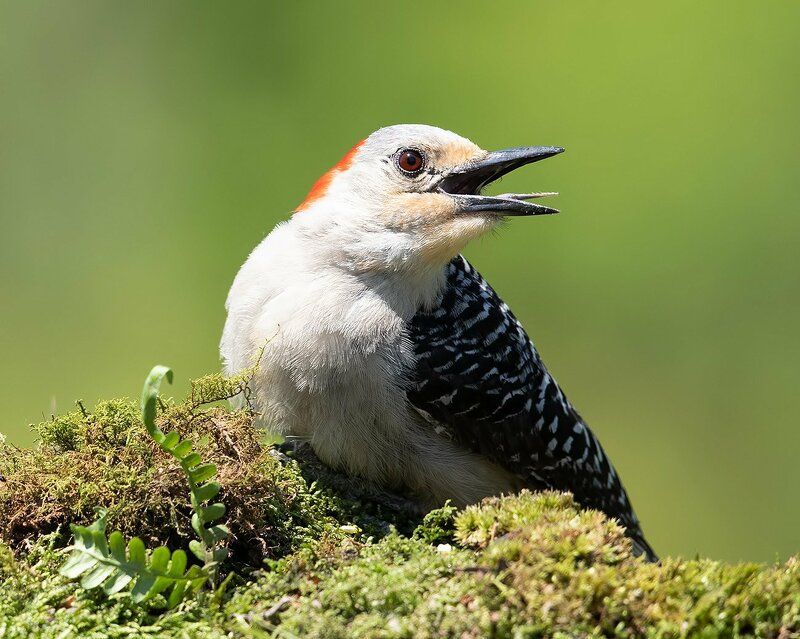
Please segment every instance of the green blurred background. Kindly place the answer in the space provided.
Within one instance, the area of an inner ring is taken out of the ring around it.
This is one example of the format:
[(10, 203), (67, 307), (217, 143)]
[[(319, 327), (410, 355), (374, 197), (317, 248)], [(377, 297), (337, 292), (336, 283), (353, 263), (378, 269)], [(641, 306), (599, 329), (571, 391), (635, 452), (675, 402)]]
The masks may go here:
[(0, 428), (15, 444), (33, 443), (27, 424), (73, 408), (75, 400), (137, 394), (145, 374), (157, 361), (175, 367), (179, 395), (191, 377), (219, 369), (217, 350), (228, 286), (250, 249), (303, 198), (310, 184), (355, 142), (383, 124), (418, 121), (454, 129), (487, 148), (534, 144), (563, 145), (567, 154), (505, 178), (501, 190), (559, 189), (560, 217), (514, 221), (509, 228), (470, 247), (467, 254), (520, 316), (558, 379), (602, 440), (621, 472), (653, 545), (662, 553), (770, 561), (800, 551), (800, 400), (798, 396), (800, 349), (800, 169), (800, 2), (678, 1), (647, 3), (628, 1), (444, 3), (41, 2), (0, 2)]

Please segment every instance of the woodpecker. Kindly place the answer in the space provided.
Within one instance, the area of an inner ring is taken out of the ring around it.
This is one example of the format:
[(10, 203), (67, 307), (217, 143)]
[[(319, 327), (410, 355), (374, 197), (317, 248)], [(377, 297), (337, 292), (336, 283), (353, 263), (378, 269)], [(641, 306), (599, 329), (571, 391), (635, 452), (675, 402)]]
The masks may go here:
[(599, 509), (625, 526), (636, 552), (656, 560), (615, 470), (597, 439), (548, 372), (529, 337), (511, 311), (461, 253), (469, 241), (492, 230), (509, 217), (555, 214), (558, 210), (530, 201), (553, 193), (482, 195), (485, 186), (515, 169), (561, 153), (563, 148), (544, 146), (487, 151), (453, 132), (425, 125), (397, 125), (380, 129), (359, 143), (317, 181), (289, 220), (279, 223), (253, 251), (234, 279), (226, 304), (227, 316), (220, 347), (225, 372), (232, 375), (256, 364), (250, 396), (262, 424), (283, 435), (307, 441), (326, 465), (392, 489), (405, 489), (428, 508), (450, 500), (459, 506), (523, 488), (570, 490), (581, 507)]

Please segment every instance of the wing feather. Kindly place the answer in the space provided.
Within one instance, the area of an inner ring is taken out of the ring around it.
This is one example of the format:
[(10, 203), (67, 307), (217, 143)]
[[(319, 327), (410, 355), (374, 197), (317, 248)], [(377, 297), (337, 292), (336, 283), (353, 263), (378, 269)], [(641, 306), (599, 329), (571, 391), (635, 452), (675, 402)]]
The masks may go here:
[(410, 336), (417, 358), (407, 398), (416, 409), (436, 422), (446, 435), (467, 448), (483, 455), (513, 472), (534, 489), (544, 487), (571, 491), (582, 506), (600, 510), (617, 519), (625, 526), (637, 546), (651, 558), (655, 556), (643, 537), (639, 523), (617, 474), (596, 437), (569, 402), (542, 362), (538, 352), (509, 308), (464, 257), (458, 256), (447, 266), (447, 282), (433, 308), (420, 310), (411, 321)]

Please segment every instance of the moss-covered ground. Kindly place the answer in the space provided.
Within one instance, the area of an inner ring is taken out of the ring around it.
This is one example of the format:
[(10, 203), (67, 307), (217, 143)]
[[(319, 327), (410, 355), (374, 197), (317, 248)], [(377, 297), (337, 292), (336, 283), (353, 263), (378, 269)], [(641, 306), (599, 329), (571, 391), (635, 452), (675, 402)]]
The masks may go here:
[(37, 426), (39, 445), (30, 450), (0, 444), (0, 638), (216, 637), (772, 637), (783, 639), (800, 636), (800, 560), (770, 566), (753, 564), (728, 565), (705, 559), (665, 559), (657, 565), (633, 557), (621, 527), (598, 512), (578, 510), (568, 494), (540, 493), (493, 499), (461, 511), (446, 507), (420, 518), (404, 500), (327, 471), (306, 452), (275, 449), (252, 424), (251, 414), (212, 404), (236, 391), (238, 382), (211, 376), (198, 381), (186, 402), (164, 402), (162, 424), (194, 438), (203, 457), (216, 463), (233, 539), (224, 590), (202, 592), (168, 613), (159, 608), (159, 599), (135, 606), (123, 592), (108, 598), (99, 591), (87, 591), (58, 574), (71, 523), (90, 523), (97, 505), (108, 509), (109, 528), (140, 536), (151, 547), (160, 542), (184, 549), (192, 537), (186, 481), (175, 463), (152, 443), (140, 421), (139, 409), (131, 400), (104, 401), (90, 411), (83, 408)]

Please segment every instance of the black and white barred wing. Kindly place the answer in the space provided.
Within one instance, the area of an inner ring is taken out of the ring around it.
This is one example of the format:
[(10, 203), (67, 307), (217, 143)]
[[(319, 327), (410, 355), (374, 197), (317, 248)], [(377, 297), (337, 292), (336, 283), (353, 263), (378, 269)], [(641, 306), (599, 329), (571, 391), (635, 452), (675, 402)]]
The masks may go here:
[(439, 430), (464, 446), (491, 459), (514, 473), (534, 489), (546, 487), (571, 491), (582, 506), (601, 510), (622, 522), (635, 540), (641, 539), (644, 551), (649, 551), (624, 489), (598, 441), (567, 400), (544, 366), (524, 330), (507, 306), (463, 257), (459, 256), (447, 267), (447, 284), (433, 309), (418, 312), (412, 321), (410, 336), (414, 345), (417, 363), (408, 397), (413, 406), (436, 423)]

